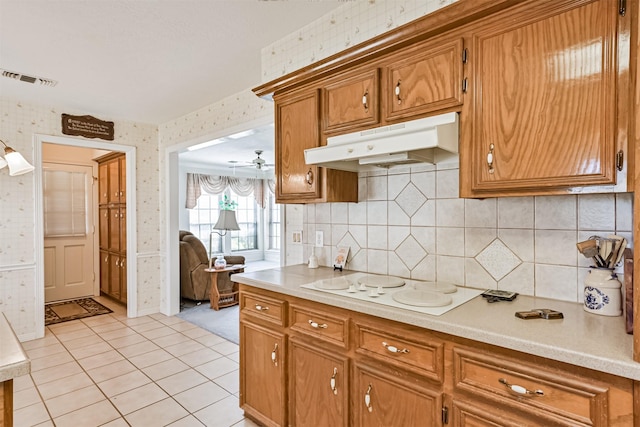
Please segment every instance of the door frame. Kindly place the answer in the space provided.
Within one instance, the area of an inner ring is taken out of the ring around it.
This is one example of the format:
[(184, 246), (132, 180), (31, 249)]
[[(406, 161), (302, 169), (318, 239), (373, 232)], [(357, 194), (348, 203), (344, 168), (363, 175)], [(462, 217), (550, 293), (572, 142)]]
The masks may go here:
[[(265, 115), (228, 128), (213, 130), (196, 138), (190, 139), (164, 147), (163, 152), (165, 168), (165, 184), (164, 189), (166, 202), (165, 207), (165, 233), (166, 274), (162, 295), (161, 312), (166, 315), (174, 315), (180, 312), (180, 273), (179, 266), (180, 262), (179, 247), (179, 205), (184, 206), (186, 200), (185, 191), (180, 192), (180, 164), (178, 154), (185, 151), (188, 147), (239, 132), (273, 123), (273, 115)], [(283, 265), (284, 249), (281, 245), (280, 258), (280, 264)]]
[[(36, 262), (35, 281), (35, 313), (44, 305), (44, 250), (42, 169), (42, 144), (46, 143), (114, 151), (124, 152), (126, 160), (126, 182), (127, 226), (126, 230), (127, 236), (127, 292), (128, 296), (127, 309), (127, 317), (137, 317), (137, 243), (136, 232), (137, 228), (136, 219), (136, 167), (136, 147), (117, 144), (101, 141), (79, 138), (41, 134), (33, 134), (34, 155), (33, 160), (34, 165), (35, 215), (35, 258)], [(44, 316), (37, 316), (35, 328), (37, 336), (44, 336)]]

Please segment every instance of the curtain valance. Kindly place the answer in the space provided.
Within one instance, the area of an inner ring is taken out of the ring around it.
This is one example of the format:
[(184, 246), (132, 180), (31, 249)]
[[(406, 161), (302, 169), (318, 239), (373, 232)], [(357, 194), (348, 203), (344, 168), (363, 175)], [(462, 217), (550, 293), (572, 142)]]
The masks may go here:
[(275, 185), (274, 180), (268, 180), (248, 178), (244, 178), (187, 173), (187, 187), (186, 208), (191, 209), (195, 207), (202, 191), (214, 195), (223, 193), (228, 186), (233, 192), (241, 196), (248, 196), (253, 193), (258, 206), (265, 208), (267, 202), (266, 197), (267, 193), (266, 188), (273, 193)]

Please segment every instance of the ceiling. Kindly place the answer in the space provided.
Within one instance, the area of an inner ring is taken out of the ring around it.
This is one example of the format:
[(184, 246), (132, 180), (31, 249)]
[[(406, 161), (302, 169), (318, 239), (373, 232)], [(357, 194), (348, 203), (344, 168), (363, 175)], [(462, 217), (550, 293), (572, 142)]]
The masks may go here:
[[(293, 0), (287, 1), (237, 0), (0, 0), (0, 68), (11, 72), (57, 81), (53, 87), (0, 77), (0, 96), (41, 105), (48, 105), (88, 114), (104, 119), (160, 124), (177, 118), (261, 83), (261, 49), (301, 28), (340, 6), (342, 0)], [(222, 164), (229, 160), (252, 161), (256, 147), (264, 150), (269, 163), (273, 163), (273, 136), (267, 142), (261, 132), (262, 137), (239, 143), (234, 140), (234, 147), (246, 146), (240, 150), (234, 148), (236, 157), (231, 160), (199, 153), (198, 159), (219, 159)], [(217, 153), (230, 151), (217, 148)]]

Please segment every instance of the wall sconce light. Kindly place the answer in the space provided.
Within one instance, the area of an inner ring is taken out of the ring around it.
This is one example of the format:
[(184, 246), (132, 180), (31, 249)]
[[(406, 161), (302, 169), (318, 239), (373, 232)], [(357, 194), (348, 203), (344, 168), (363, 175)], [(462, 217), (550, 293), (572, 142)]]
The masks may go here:
[(27, 162), (21, 154), (13, 149), (7, 145), (4, 141), (0, 140), (0, 141), (4, 146), (4, 158), (0, 157), (0, 169), (1, 169), (7, 166), (9, 167), (9, 175), (14, 176), (21, 175), (30, 172), (34, 170), (34, 166)]

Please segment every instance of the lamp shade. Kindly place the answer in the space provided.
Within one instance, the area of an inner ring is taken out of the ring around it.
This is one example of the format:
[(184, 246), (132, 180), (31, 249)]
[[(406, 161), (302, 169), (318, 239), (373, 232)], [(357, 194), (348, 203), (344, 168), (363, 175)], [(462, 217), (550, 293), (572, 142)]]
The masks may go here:
[(14, 176), (21, 175), (30, 172), (34, 170), (34, 166), (28, 163), (21, 154), (9, 147), (5, 147), (5, 160), (8, 165), (9, 169), (9, 175)]
[(213, 229), (218, 230), (241, 230), (237, 223), (235, 215), (235, 211), (229, 210), (221, 210), (220, 215), (217, 222), (213, 227)]

